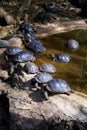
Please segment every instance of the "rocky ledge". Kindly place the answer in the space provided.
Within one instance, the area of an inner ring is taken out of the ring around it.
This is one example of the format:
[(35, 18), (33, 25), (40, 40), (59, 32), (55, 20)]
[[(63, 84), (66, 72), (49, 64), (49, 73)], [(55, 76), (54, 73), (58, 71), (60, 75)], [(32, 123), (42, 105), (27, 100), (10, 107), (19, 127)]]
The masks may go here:
[[(3, 69), (2, 73), (1, 78), (2, 79), (0, 85), (0, 93), (2, 90), (6, 93), (8, 93), (7, 97), (9, 100), (9, 106), (10, 118), (11, 126), (10, 126), (12, 130), (36, 130), (40, 129), (53, 130), (75, 130), (75, 127), (79, 129), (77, 130), (86, 130), (87, 128), (87, 95), (84, 94), (79, 92), (72, 93), (71, 95), (60, 94), (50, 95), (48, 100), (45, 99), (43, 94), (41, 90), (37, 90), (36, 87), (31, 85), (31, 81), (35, 74), (27, 74), (24, 72), (22, 72), (22, 75), (18, 77), (16, 74), (16, 78), (11, 78), (14, 80), (11, 80), (12, 84), (12, 85), (7, 82), (8, 80), (5, 79), (8, 79), (9, 78), (7, 73)], [(6, 82), (2, 82), (5, 80)], [(7, 102), (3, 103), (4, 104)]]

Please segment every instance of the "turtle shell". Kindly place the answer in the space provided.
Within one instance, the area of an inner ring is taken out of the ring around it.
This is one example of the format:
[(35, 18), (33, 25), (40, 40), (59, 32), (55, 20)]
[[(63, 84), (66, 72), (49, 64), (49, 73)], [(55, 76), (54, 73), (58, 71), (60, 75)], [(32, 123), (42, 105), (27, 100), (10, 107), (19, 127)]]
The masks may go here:
[(53, 79), (49, 81), (48, 81), (46, 85), (46, 89), (51, 92), (56, 93), (66, 93), (71, 92), (71, 89), (66, 81), (61, 79)]
[(71, 61), (71, 57), (67, 54), (59, 54), (55, 55), (57, 60), (64, 63), (67, 63)]
[(55, 73), (56, 71), (56, 70), (55, 66), (49, 63), (45, 63), (43, 64), (39, 67), (40, 71), (50, 73)]
[(45, 12), (52, 13), (58, 13), (59, 12), (59, 8), (55, 5), (55, 2), (48, 2), (42, 5), (42, 7), (45, 8), (43, 9), (47, 11)]
[(37, 38), (35, 34), (30, 34), (28, 33), (24, 35), (26, 43), (27, 42), (32, 42), (37, 40)]
[(42, 72), (38, 73), (36, 76), (35, 74), (34, 80), (35, 78), (36, 82), (41, 83), (46, 83), (50, 80), (54, 78), (48, 73), (44, 72)]
[(15, 55), (17, 53), (22, 51), (22, 49), (17, 46), (9, 46), (6, 50), (6, 54), (9, 55)]
[(72, 39), (68, 40), (68, 41), (66, 45), (68, 49), (73, 50), (77, 50), (79, 47), (79, 42), (73, 39)]
[(58, 13), (59, 12), (59, 8), (55, 6), (51, 6), (47, 8), (46, 11), (46, 12), (51, 13)]
[(46, 49), (42, 43), (37, 41), (33, 42), (27, 45), (28, 48), (34, 52), (39, 53), (44, 52)]
[(6, 40), (0, 40), (0, 48), (7, 48), (9, 46), (9, 42)]
[(38, 65), (33, 64), (35, 63), (30, 62), (28, 64), (27, 62), (24, 66), (24, 70), (28, 73), (29, 73), (33, 74), (38, 72), (39, 70), (37, 66)]
[(21, 64), (21, 62), (34, 61), (35, 59), (35, 57), (34, 57), (32, 52), (26, 51), (22, 51), (14, 55), (13, 60), (15, 62), (20, 62)]
[(19, 27), (18, 31), (25, 33), (29, 33), (34, 31), (33, 25), (32, 27), (30, 24), (21, 24)]

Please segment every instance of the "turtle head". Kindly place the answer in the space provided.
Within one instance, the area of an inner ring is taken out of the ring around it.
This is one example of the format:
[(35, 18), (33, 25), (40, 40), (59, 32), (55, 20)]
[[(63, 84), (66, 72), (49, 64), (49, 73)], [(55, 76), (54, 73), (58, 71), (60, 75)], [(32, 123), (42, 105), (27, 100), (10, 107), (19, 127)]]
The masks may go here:
[(56, 58), (55, 54), (51, 54), (52, 59), (53, 59), (55, 62)]
[(32, 61), (35, 61), (36, 59), (33, 55)]

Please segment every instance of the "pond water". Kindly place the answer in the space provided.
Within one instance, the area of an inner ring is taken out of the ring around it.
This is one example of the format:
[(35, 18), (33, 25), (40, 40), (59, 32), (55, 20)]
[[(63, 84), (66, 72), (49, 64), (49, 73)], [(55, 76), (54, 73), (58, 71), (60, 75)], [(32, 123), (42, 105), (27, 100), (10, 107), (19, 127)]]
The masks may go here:
[[(63, 33), (55, 35), (40, 39), (40, 41), (42, 41), (45, 46), (47, 50), (43, 53), (39, 55), (35, 62), (38, 66), (42, 64), (43, 63), (51, 63), (56, 67), (57, 71), (53, 76), (55, 78), (60, 78), (65, 80), (69, 83), (70, 87), (74, 89), (75, 90), (83, 92), (87, 94), (87, 31), (83, 30), (75, 30), (77, 31), (72, 31), (67, 33)], [(62, 53), (64, 53), (69, 54), (72, 59), (70, 63), (61, 63), (57, 61), (53, 61), (51, 55), (51, 53), (57, 54)], [(67, 49), (65, 45), (65, 43), (70, 39), (74, 39), (78, 41), (80, 45), (80, 47), (77, 51), (73, 52)]]

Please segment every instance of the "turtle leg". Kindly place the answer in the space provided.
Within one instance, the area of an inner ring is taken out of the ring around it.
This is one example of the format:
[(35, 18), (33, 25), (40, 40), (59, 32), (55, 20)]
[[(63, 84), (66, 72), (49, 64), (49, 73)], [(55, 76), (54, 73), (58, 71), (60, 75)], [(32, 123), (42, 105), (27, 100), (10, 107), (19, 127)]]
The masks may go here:
[(4, 58), (7, 62), (9, 59), (7, 55), (5, 51), (4, 54)]
[(69, 96), (71, 93), (71, 91), (69, 91), (67, 92), (64, 93)]
[(75, 93), (76, 92), (72, 89), (71, 88), (71, 93)]
[(69, 91), (64, 93), (67, 94), (68, 96), (72, 93), (74, 93), (76, 92), (72, 89)]
[(45, 85), (42, 89), (42, 91), (46, 100), (48, 100), (49, 99), (48, 92), (45, 87)]
[(40, 90), (40, 88), (37, 82), (35, 84), (36, 89), (39, 90)]
[(44, 91), (44, 96), (47, 101), (49, 99), (48, 92), (46, 91)]

